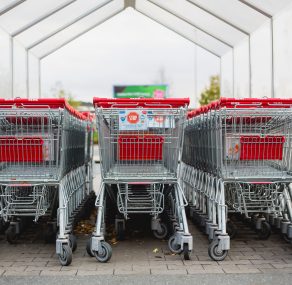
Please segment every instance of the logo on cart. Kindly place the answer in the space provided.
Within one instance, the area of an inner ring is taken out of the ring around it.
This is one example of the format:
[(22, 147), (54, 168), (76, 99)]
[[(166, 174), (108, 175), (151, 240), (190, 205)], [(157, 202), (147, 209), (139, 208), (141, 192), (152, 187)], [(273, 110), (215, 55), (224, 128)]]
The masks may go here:
[(131, 112), (129, 113), (128, 113), (127, 117), (127, 121), (131, 124), (137, 124), (139, 121), (139, 114), (136, 112)]
[(154, 118), (155, 122), (159, 123), (163, 123), (165, 120), (166, 119), (162, 116), (154, 116)]

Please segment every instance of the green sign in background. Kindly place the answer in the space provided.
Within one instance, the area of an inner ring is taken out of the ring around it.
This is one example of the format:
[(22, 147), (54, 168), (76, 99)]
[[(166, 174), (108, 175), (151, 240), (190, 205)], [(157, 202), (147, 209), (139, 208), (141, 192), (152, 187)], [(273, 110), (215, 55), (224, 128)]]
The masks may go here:
[(114, 86), (114, 97), (117, 98), (163, 98), (167, 97), (167, 85), (128, 85), (126, 86)]

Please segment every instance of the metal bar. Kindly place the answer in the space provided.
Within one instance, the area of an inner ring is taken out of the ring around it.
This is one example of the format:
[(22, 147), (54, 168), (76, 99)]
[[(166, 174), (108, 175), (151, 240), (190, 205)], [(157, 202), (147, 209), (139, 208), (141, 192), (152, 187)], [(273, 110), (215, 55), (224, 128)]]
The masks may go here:
[(251, 34), (247, 31), (232, 23), (215, 13), (212, 12), (207, 9), (196, 3), (191, 0), (185, 0), (200, 9), (214, 17), (230, 26), (235, 29), (242, 33), (246, 34), (244, 35), (248, 35)]
[(49, 17), (63, 9), (75, 2), (78, 0), (70, 0), (56, 7), (50, 11), (45, 14), (46, 15), (41, 16), (30, 23), (27, 23), (29, 24), (23, 26), (11, 34), (12, 37), (15, 37), (27, 30)]
[(25, 61), (26, 77), (26, 97), (29, 98), (29, 54), (27, 50), (25, 50)]
[(41, 62), (39, 58), (38, 61), (38, 97), (41, 98)]
[(73, 37), (66, 41), (60, 45), (54, 48), (40, 57), (38, 58), (41, 60), (53, 53), (57, 51), (59, 49), (63, 47), (79, 37), (100, 25), (113, 17), (122, 11), (124, 9), (120, 10), (106, 18), (102, 20), (90, 27), (84, 31), (80, 33), (79, 33)]
[(274, 29), (273, 16), (270, 20), (270, 24), (271, 40), (271, 97), (274, 98), (275, 98), (275, 81), (274, 64)]
[(233, 48), (233, 45), (219, 38), (213, 34), (198, 26), (180, 16), (177, 15), (166, 8), (161, 6), (154, 2), (151, 1), (153, 0), (148, 0), (148, 2), (171, 14), (177, 18), (178, 18), (189, 24), (199, 30), (212, 37), (216, 39), (222, 43), (230, 47), (231, 48)]
[[(197, 45), (195, 45), (194, 48), (194, 94), (195, 100), (196, 100), (200, 99), (198, 97), (197, 90), (198, 84), (197, 80), (198, 78), (197, 74), (198, 68), (197, 51)], [(198, 102), (196, 101), (195, 101), (196, 103)], [(221, 58), (220, 59), (221, 61)]]
[(251, 39), (250, 34), (248, 38), (248, 42), (249, 58), (249, 64), (248, 62), (249, 66), (249, 98), (252, 98), (252, 70), (251, 55)]
[(232, 49), (232, 87), (233, 97), (235, 97), (235, 58), (234, 49)]
[(16, 0), (14, 1), (10, 4), (0, 10), (0, 16), (8, 12), (16, 7), (26, 1), (27, 0)]
[(10, 37), (9, 46), (10, 44), (10, 75), (11, 79), (10, 77), (11, 83), (11, 97), (13, 100), (14, 96), (14, 54), (13, 56), (14, 52), (14, 48), (13, 39), (14, 38)]
[(249, 7), (253, 9), (266, 17), (270, 19), (270, 23), (271, 27), (270, 26), (271, 36), (271, 63), (272, 67), (271, 78), (271, 97), (274, 98), (275, 96), (275, 84), (274, 79), (275, 81), (274, 74), (274, 44), (273, 21), (273, 15), (270, 14), (256, 6), (250, 3), (245, 0), (237, 0)]
[(252, 4), (245, 0), (237, 0), (240, 2), (253, 9), (263, 15), (269, 18), (272, 18), (272, 15), (264, 11), (258, 7)]
[(172, 28), (156, 19), (155, 19), (152, 17), (141, 11), (136, 9), (137, 12), (149, 18), (153, 21), (177, 34), (187, 40), (196, 45), (209, 52), (213, 55), (220, 58), (222, 56), (201, 45), (189, 38), (179, 32), (173, 28)]
[(29, 50), (52, 37), (62, 31), (79, 21), (86, 17), (95, 12), (99, 9), (114, 1), (115, 0), (109, 0), (105, 2), (101, 4), (100, 4), (89, 10), (85, 13), (79, 16), (73, 20), (69, 22), (63, 26), (59, 28), (53, 32), (36, 41), (27, 47), (28, 51)]

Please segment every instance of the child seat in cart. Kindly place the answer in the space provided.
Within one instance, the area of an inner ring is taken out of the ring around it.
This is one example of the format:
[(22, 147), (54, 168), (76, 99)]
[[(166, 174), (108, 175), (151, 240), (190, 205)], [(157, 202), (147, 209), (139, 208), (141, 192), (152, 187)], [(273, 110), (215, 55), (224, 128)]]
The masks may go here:
[(90, 141), (86, 140), (90, 131), (89, 122), (85, 116), (75, 110), (63, 99), (39, 99), (33, 100), (17, 98), (10, 100), (0, 99), (0, 202), (1, 218), (10, 225), (6, 232), (7, 240), (14, 244), (24, 225), (23, 221), (28, 217), (32, 218), (34, 222), (38, 222), (41, 218), (50, 225), (51, 232), (47, 231), (46, 236), (57, 234), (53, 232), (58, 230), (56, 245), (56, 251), (62, 265), (69, 265), (72, 260), (72, 252), (77, 248), (76, 239), (73, 235), (73, 222), (89, 193), (90, 182), (86, 180), (86, 176), (90, 177), (91, 168), (86, 168), (86, 164), (90, 161), (88, 149)]
[[(184, 126), (189, 99), (116, 99), (94, 98), (94, 105), (96, 112), (97, 127), (99, 136), (99, 144), (102, 180), (99, 194), (96, 203), (98, 209), (96, 229), (88, 245), (88, 251), (90, 255), (95, 255), (98, 260), (102, 262), (109, 261), (111, 254), (111, 248), (105, 241), (105, 208), (117, 210), (115, 225), (118, 238), (124, 238), (125, 221), (135, 214), (147, 214), (152, 217), (151, 228), (156, 238), (166, 238), (171, 231), (172, 235), (170, 239), (170, 249), (178, 253), (184, 253), (185, 258), (189, 258), (189, 254), (192, 249), (192, 238), (189, 232), (184, 209), (186, 201), (178, 181), (179, 163), (182, 149)], [(171, 224), (171, 230), (167, 226), (162, 217), (166, 212)], [(111, 205), (106, 197), (111, 197), (115, 204)]]

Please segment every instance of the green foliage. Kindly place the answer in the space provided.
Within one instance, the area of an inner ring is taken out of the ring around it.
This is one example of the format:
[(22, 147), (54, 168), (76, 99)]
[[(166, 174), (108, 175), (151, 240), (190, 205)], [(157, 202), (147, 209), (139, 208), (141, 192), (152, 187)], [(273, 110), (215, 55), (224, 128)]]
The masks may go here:
[(98, 134), (96, 130), (93, 132), (93, 142), (94, 144), (98, 144)]
[(210, 79), (210, 86), (205, 88), (205, 90), (201, 93), (201, 97), (199, 101), (199, 102), (201, 106), (209, 104), (211, 102), (216, 100), (220, 98), (220, 80), (218, 75), (214, 76), (211, 76)]
[(74, 99), (71, 93), (70, 92), (66, 92), (64, 89), (60, 89), (58, 95), (59, 98), (65, 98), (67, 99), (69, 104), (74, 108), (76, 108), (80, 106), (81, 102), (79, 101), (74, 100)]
[(52, 87), (52, 92), (54, 96), (55, 97), (59, 98), (63, 98), (67, 99), (69, 104), (74, 108), (76, 108), (80, 106), (81, 102), (74, 99), (74, 98), (71, 92), (67, 91), (63, 88), (63, 86), (61, 82), (56, 82), (56, 83), (53, 89)]

